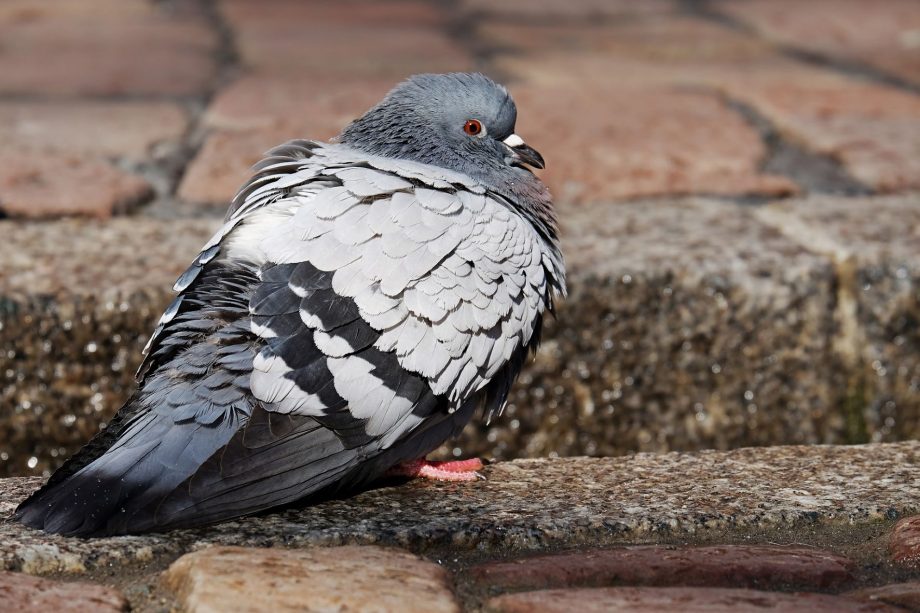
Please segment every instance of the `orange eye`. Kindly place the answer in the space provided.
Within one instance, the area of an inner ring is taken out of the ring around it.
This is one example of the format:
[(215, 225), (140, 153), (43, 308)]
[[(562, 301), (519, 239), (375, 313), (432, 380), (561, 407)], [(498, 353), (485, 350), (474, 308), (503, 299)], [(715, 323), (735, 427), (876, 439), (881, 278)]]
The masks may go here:
[(464, 131), (468, 134), (472, 136), (476, 136), (482, 132), (482, 125), (480, 121), (475, 119), (467, 120), (464, 126)]

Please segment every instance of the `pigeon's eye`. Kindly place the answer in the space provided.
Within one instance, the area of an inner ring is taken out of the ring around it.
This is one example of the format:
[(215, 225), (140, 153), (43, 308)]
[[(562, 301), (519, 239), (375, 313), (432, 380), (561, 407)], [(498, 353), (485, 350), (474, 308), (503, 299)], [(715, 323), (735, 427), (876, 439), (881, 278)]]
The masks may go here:
[(479, 120), (471, 119), (467, 120), (464, 126), (464, 131), (471, 136), (475, 136), (480, 134), (483, 130), (482, 124)]

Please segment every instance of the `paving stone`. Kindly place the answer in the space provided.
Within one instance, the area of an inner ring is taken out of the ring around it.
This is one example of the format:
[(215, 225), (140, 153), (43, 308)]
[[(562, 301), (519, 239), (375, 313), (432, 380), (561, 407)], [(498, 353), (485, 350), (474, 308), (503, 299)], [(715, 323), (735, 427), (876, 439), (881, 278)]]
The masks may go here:
[(171, 565), (164, 575), (165, 582), (177, 595), (183, 609), (192, 613), (210, 611), (248, 611), (303, 612), (359, 611), (374, 612), (403, 611), (407, 613), (459, 613), (460, 609), (448, 585), (448, 573), (438, 565), (421, 559), (405, 551), (368, 546), (344, 546), (344, 547), (295, 550), (231, 547), (214, 547), (186, 555)]
[(795, 613), (806, 610), (816, 613), (895, 611), (902, 610), (878, 603), (863, 603), (825, 594), (764, 592), (755, 590), (719, 588), (676, 588), (602, 588), (571, 590), (547, 590), (505, 595), (491, 599), (487, 604), (487, 610), (497, 613), (568, 613), (574, 610), (586, 613), (601, 613), (609, 611), (636, 613), (671, 611), (685, 613), (720, 613), (776, 611)]
[(714, 4), (714, 8), (752, 27), (762, 34), (784, 44), (842, 59), (859, 61), (920, 84), (920, 33), (920, 7), (910, 0), (890, 0), (881, 6), (856, 0), (818, 0), (802, 4), (793, 0), (757, 0), (741, 3), (722, 0)]
[(92, 611), (102, 613), (128, 611), (128, 604), (123, 595), (111, 588), (85, 583), (69, 583), (33, 577), (25, 574), (0, 571), (0, 607), (5, 611), (17, 611), (21, 613), (42, 613), (52, 610), (64, 613)]
[(279, 78), (252, 76), (241, 79), (219, 94), (205, 115), (205, 124), (215, 129), (188, 167), (178, 190), (179, 197), (187, 201), (225, 206), (251, 173), (251, 168), (269, 148), (295, 138), (326, 140), (336, 135), (350, 122), (378, 102), (395, 83), (392, 79), (349, 80), (345, 79), (332, 80), (319, 78)]
[(243, 64), (254, 71), (267, 74), (311, 74), (328, 77), (340, 75), (376, 77), (382, 75), (390, 75), (395, 83), (412, 74), (420, 73), (465, 71), (473, 68), (473, 62), (460, 45), (445, 35), (426, 29), (416, 29), (408, 27), (380, 28), (372, 26), (351, 26), (339, 29), (316, 25), (311, 31), (271, 32), (260, 35), (240, 35), (239, 44)]
[(7, 0), (0, 5), (0, 26), (14, 26), (26, 23), (59, 19), (74, 20), (98, 19), (103, 16), (110, 18), (127, 19), (150, 18), (154, 13), (152, 5), (142, 0), (87, 0), (80, 2), (54, 2), (36, 3), (31, 0)]
[(670, 547), (650, 545), (610, 549), (599, 549), (525, 558), (507, 562), (490, 562), (474, 567), (470, 571), (475, 580), (482, 585), (514, 590), (564, 587), (622, 585), (735, 587), (826, 590), (845, 585), (853, 580), (854, 563), (847, 558), (822, 550), (804, 547), (730, 545), (693, 547)]
[[(920, 98), (907, 92), (798, 63), (778, 55), (776, 49), (752, 36), (693, 18), (671, 18), (625, 22), (616, 26), (491, 24), (481, 27), (483, 37), (494, 47), (509, 49), (510, 53), (499, 55), (495, 63), (497, 70), (543, 88), (575, 91), (600, 105), (609, 96), (592, 91), (601, 87), (617, 91), (642, 90), (647, 95), (670, 99), (673, 88), (714, 90), (751, 106), (769, 119), (786, 138), (838, 161), (856, 178), (879, 191), (896, 191), (917, 187), (920, 175), (916, 152), (920, 141)], [(617, 112), (589, 118), (600, 125), (625, 123), (645, 126), (653, 122), (630, 116), (632, 103), (679, 122), (681, 113), (647, 104), (641, 96), (625, 95), (614, 99)], [(656, 160), (688, 150), (683, 144), (667, 148)], [(705, 137), (697, 136), (689, 150), (707, 143)], [(591, 109), (592, 103), (568, 102)], [(580, 142), (595, 142), (599, 139), (582, 137)]]
[[(47, 535), (10, 522), (0, 522), (0, 568), (38, 573), (95, 571), (116, 562), (126, 569), (137, 563), (150, 564), (207, 544), (298, 548), (314, 545), (368, 544), (406, 548), (416, 552), (476, 552), (484, 557), (563, 548), (633, 544), (661, 539), (736, 538), (753, 530), (782, 531), (791, 543), (822, 528), (856, 535), (863, 529), (877, 530), (880, 522), (920, 512), (920, 441), (899, 443), (844, 446), (765, 447), (719, 452), (644, 454), (615, 458), (569, 458), (526, 460), (492, 464), (484, 469), (485, 480), (465, 484), (437, 483), (420, 480), (384, 486), (343, 499), (223, 523), (208, 528), (132, 537), (80, 539)], [(0, 479), (0, 513), (8, 512), (43, 480), (36, 478)]]
[(920, 187), (920, 158), (916, 155), (920, 145), (920, 97), (890, 87), (827, 75), (819, 75), (807, 70), (785, 71), (753, 72), (746, 77), (728, 78), (719, 75), (713, 78), (714, 83), (732, 97), (751, 105), (770, 120), (791, 140), (803, 143), (806, 147), (840, 161), (850, 174), (870, 187), (883, 192), (901, 191)]
[(842, 405), (847, 383), (834, 347), (835, 270), (831, 258), (811, 253), (796, 241), (757, 221), (751, 209), (701, 199), (564, 207), (561, 212), (563, 244), (569, 270), (570, 294), (548, 326), (542, 347), (513, 390), (503, 417), (487, 428), (476, 422), (452, 445), (459, 454), (503, 458), (560, 455), (616, 455), (626, 452), (767, 445), (779, 442), (815, 443), (847, 440)]
[(233, 28), (240, 31), (257, 30), (266, 30), (298, 24), (350, 25), (355, 24), (390, 27), (406, 25), (437, 28), (445, 26), (447, 17), (437, 4), (421, 0), (389, 0), (384, 3), (367, 0), (345, 0), (333, 3), (308, 3), (297, 0), (264, 0), (256, 3), (251, 0), (220, 0), (219, 4), (222, 15)]
[(176, 9), (175, 13), (164, 7), (157, 10), (144, 2), (125, 0), (126, 8), (111, 10), (112, 0), (89, 0), (79, 9), (57, 7), (66, 3), (48, 3), (40, 7), (15, 3), (4, 11), (0, 31), (4, 44), (0, 52), (0, 94), (93, 95), (149, 94), (158, 95), (199, 95), (206, 92), (216, 74), (217, 37), (202, 16), (185, 7)]
[[(538, 75), (547, 69), (542, 60), (562, 59), (577, 62), (584, 57), (613, 60), (614, 74), (602, 70), (594, 75), (595, 80), (616, 82), (620, 77), (616, 68), (625, 60), (647, 62), (653, 71), (668, 67), (693, 65), (694, 69), (706, 66), (749, 66), (752, 62), (778, 57), (776, 47), (758, 38), (702, 19), (674, 14), (634, 20), (620, 19), (612, 21), (594, 20), (577, 22), (557, 20), (536, 21), (532, 20), (487, 20), (477, 23), (476, 37), (499, 54), (499, 58), (537, 56), (541, 59), (528, 66), (521, 63), (522, 75)], [(648, 7), (647, 3), (633, 3), (638, 7)], [(565, 77), (565, 71), (561, 71), (560, 77)]]
[(504, 0), (500, 2), (492, 2), (488, 0), (464, 0), (461, 7), (467, 11), (476, 13), (480, 12), (510, 18), (563, 18), (588, 19), (633, 17), (665, 13), (676, 10), (675, 4), (669, 0), (649, 0), (641, 2), (632, 2), (628, 0), (571, 0), (563, 3), (553, 0)]
[(291, 138), (307, 135), (311, 138), (326, 140), (336, 135), (351, 121), (380, 101), (397, 82), (389, 78), (358, 79), (310, 77), (299, 78), (250, 75), (241, 78), (220, 92), (206, 111), (204, 118), (206, 127), (237, 131), (283, 127), (291, 128)]
[(774, 226), (812, 250), (825, 253), (835, 260), (840, 281), (838, 295), (838, 325), (841, 331), (837, 343), (852, 371), (847, 402), (862, 414), (866, 436), (871, 440), (898, 440), (920, 436), (920, 309), (920, 265), (916, 257), (920, 250), (920, 194), (901, 196), (846, 198), (821, 197), (778, 203), (758, 211), (759, 219)]
[(265, 152), (272, 147), (297, 137), (288, 127), (238, 132), (216, 132), (209, 135), (195, 157), (187, 166), (177, 192), (178, 197), (187, 202), (213, 205), (225, 211), (230, 201), (244, 182), (252, 173), (252, 166), (262, 158)]
[(6, 150), (0, 153), (0, 216), (38, 219), (77, 215), (103, 218), (127, 211), (150, 197), (153, 189), (143, 178), (118, 169), (106, 162), (74, 154)]
[(736, 79), (764, 71), (787, 72), (804, 69), (802, 64), (782, 56), (774, 46), (756, 37), (699, 18), (682, 15), (668, 15), (649, 19), (579, 22), (492, 22), (479, 24), (477, 31), (485, 46), (495, 54), (492, 63), (499, 73), (534, 83), (567, 84), (573, 87), (599, 82), (612, 89), (623, 85), (705, 87), (712, 78)]
[(396, 2), (390, 10), (377, 3), (352, 2), (320, 7), (302, 3), (276, 2), (271, 5), (274, 10), (264, 10), (256, 17), (253, 7), (239, 2), (229, 2), (222, 5), (223, 14), (235, 27), (235, 39), (243, 65), (261, 74), (287, 74), (337, 77), (342, 75), (375, 77), (390, 76), (399, 78), (421, 72), (445, 72), (470, 69), (474, 64), (463, 47), (441, 28), (442, 17), (433, 6), (415, 2)]
[(530, 144), (542, 152), (547, 161), (547, 170), (541, 175), (561, 202), (594, 202), (666, 194), (698, 193), (783, 195), (795, 191), (795, 185), (783, 177), (762, 174), (759, 169), (766, 151), (758, 133), (740, 116), (715, 97), (704, 93), (678, 91), (666, 88), (607, 87), (596, 84), (577, 88), (564, 85), (522, 84), (511, 88), (519, 109), (517, 131)]
[(901, 564), (915, 566), (920, 566), (920, 515), (902, 519), (896, 524), (891, 533), (889, 544), (889, 551), (893, 560)]
[(27, 102), (13, 101), (0, 102), (0, 139), (6, 149), (20, 151), (52, 151), (71, 155), (118, 156), (140, 159), (147, 157), (158, 143), (179, 141), (188, 126), (188, 118), (180, 106), (167, 102), (123, 101), (31, 101)]
[(0, 347), (0, 474), (40, 473), (59, 463), (89, 439), (129, 395), (142, 348), (155, 323), (172, 296), (171, 286), (216, 227), (217, 222), (209, 220), (174, 222), (135, 218), (97, 222), (68, 220), (38, 224), (0, 220)]
[(843, 593), (845, 597), (867, 602), (880, 602), (914, 611), (920, 610), (920, 582), (907, 582), (867, 588)]

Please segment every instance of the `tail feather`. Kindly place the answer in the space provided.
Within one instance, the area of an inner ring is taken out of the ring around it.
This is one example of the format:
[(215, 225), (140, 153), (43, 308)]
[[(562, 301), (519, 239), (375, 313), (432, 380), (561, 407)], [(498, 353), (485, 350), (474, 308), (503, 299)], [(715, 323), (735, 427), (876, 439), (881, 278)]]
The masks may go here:
[(145, 532), (192, 526), (233, 518), (294, 502), (340, 481), (362, 461), (365, 450), (345, 448), (335, 432), (304, 416), (279, 416), (256, 406), (250, 419), (226, 419), (212, 427), (191, 423), (177, 424), (167, 417), (150, 411), (128, 429), (124, 438), (98, 458), (75, 473), (49, 487), (45, 487), (20, 505), (14, 517), (25, 525), (57, 534), (82, 537)]

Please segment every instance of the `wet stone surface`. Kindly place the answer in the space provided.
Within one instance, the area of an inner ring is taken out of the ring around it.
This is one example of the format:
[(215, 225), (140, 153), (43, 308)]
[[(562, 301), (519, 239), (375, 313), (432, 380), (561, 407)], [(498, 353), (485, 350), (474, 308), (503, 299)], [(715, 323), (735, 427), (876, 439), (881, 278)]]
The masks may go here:
[(889, 550), (892, 560), (897, 563), (909, 566), (920, 567), (920, 516), (903, 518), (895, 526), (891, 533), (889, 544)]
[(527, 557), (508, 562), (491, 562), (473, 568), (470, 572), (478, 583), (505, 589), (538, 589), (572, 586), (631, 585), (665, 586), (669, 585), (722, 587), (789, 588), (824, 590), (845, 586), (854, 580), (855, 563), (842, 556), (812, 548), (791, 546), (713, 546), (691, 547), (636, 546), (632, 547), (591, 550), (543, 556)]
[[(551, 548), (640, 543), (659, 538), (686, 538), (718, 535), (721, 540), (740, 530), (863, 525), (881, 522), (920, 511), (916, 493), (920, 487), (920, 442), (845, 447), (841, 446), (752, 448), (725, 452), (642, 454), (623, 458), (526, 460), (495, 464), (484, 469), (486, 480), (465, 484), (418, 482), (386, 486), (345, 499), (225, 523), (204, 529), (175, 531), (167, 534), (86, 540), (50, 536), (10, 522), (0, 523), (0, 567), (34, 573), (85, 573), (115, 565), (129, 567), (175, 556), (208, 544), (298, 547), (313, 545), (370, 544), (402, 547), (418, 553), (443, 551), (503, 555)], [(41, 480), (37, 478), (13, 478), (0, 481), (0, 515), (10, 512)]]
[(816, 613), (880, 612), (901, 610), (880, 603), (863, 603), (825, 594), (803, 593), (792, 594), (741, 589), (676, 587), (672, 588), (644, 588), (627, 587), (571, 590), (546, 590), (499, 596), (489, 601), (486, 609), (493, 613), (568, 613), (574, 610), (590, 613), (601, 613), (607, 611), (619, 611), (633, 613), (653, 613), (659, 611), (734, 613), (751, 613), (769, 611), (793, 613), (806, 610)]

